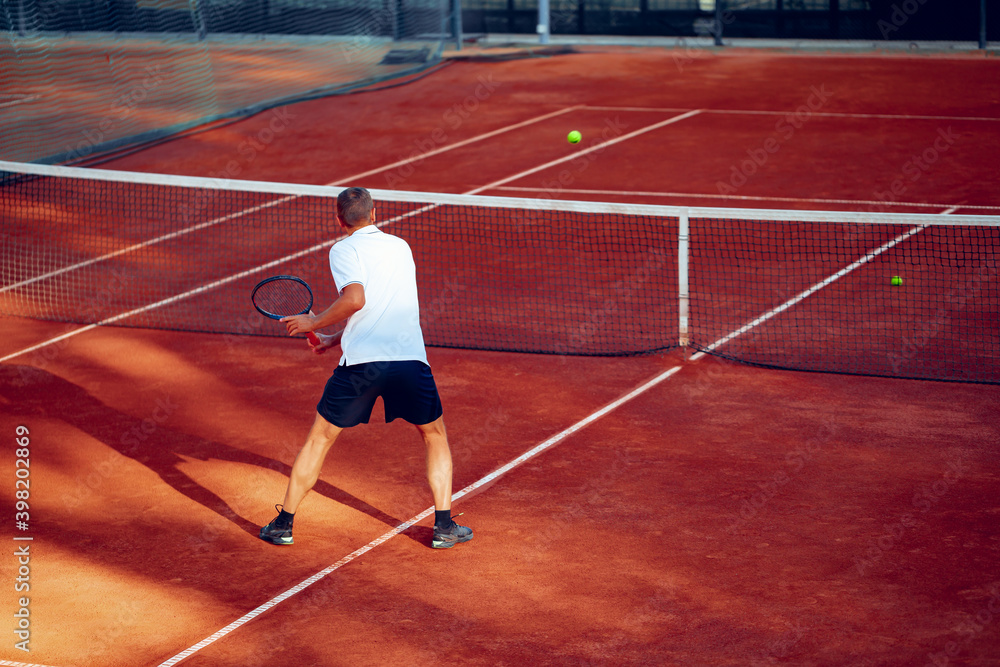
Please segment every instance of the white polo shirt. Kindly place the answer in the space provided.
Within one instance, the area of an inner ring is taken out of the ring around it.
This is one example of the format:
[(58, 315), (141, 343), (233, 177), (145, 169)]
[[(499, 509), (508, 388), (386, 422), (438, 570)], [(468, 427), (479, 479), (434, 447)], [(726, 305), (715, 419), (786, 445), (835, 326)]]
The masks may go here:
[(339, 294), (348, 284), (357, 283), (364, 287), (365, 306), (349, 318), (341, 342), (342, 356), (338, 365), (352, 365), (369, 362), (418, 360), (427, 363), (426, 353), (420, 326), (415, 266), (409, 246), (403, 239), (385, 233), (372, 224), (359, 229), (350, 236), (334, 244), (329, 255), (332, 274)]

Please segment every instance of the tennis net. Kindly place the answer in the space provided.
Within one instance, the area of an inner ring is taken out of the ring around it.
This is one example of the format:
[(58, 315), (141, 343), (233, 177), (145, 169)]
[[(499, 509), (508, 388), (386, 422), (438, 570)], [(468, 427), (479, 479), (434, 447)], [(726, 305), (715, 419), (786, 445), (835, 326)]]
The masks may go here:
[[(996, 280), (1000, 217), (747, 210), (647, 206), (372, 190), (382, 228), (409, 241), (418, 267), (422, 327), (429, 346), (578, 355), (632, 355), (684, 346), (744, 362), (780, 368), (989, 383), (1000, 383), (1000, 298)], [(272, 274), (298, 274), (313, 285), (319, 308), (336, 298), (325, 256), (341, 233), (335, 222), (335, 198), (341, 188), (171, 176), (0, 162), (0, 214), (4, 220), (0, 314), (46, 320), (222, 333), (228, 335), (285, 335), (282, 326), (258, 315), (248, 300), (253, 284)]]

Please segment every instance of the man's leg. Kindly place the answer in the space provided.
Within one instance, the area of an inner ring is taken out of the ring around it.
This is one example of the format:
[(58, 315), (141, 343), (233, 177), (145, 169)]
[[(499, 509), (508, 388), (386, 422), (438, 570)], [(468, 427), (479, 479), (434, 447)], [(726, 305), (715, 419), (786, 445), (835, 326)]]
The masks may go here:
[(323, 463), (329, 450), (343, 429), (328, 422), (321, 416), (317, 414), (305, 444), (295, 459), (284, 499), (283, 506), (284, 511), (291, 514), (295, 513), (299, 504), (305, 496), (318, 480)]
[(432, 423), (417, 426), (427, 447), (427, 476), (435, 502), (435, 524), (432, 544), (432, 548), (449, 548), (455, 545), (472, 539), (473, 533), (469, 528), (455, 524), (452, 520), (450, 514), (452, 495), (452, 481), (453, 471), (452, 460), (443, 419), (440, 417)]
[(293, 545), (292, 531), (294, 514), (299, 504), (311, 488), (315, 485), (327, 453), (343, 429), (328, 422), (318, 413), (305, 444), (295, 459), (281, 510), (272, 522), (261, 528), (259, 535), (261, 539), (279, 545)]
[(450, 510), (451, 506), (453, 465), (445, 427), (442, 416), (432, 423), (417, 426), (427, 447), (427, 477), (432, 493), (436, 510)]

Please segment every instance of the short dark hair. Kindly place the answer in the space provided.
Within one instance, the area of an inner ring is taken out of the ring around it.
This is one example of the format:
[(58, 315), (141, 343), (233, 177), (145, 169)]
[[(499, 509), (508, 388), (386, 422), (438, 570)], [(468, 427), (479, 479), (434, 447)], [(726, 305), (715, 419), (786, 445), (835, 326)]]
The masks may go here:
[(337, 202), (338, 217), (349, 227), (355, 227), (367, 223), (374, 207), (374, 203), (370, 194), (365, 188), (357, 187), (352, 187), (344, 190), (338, 195)]

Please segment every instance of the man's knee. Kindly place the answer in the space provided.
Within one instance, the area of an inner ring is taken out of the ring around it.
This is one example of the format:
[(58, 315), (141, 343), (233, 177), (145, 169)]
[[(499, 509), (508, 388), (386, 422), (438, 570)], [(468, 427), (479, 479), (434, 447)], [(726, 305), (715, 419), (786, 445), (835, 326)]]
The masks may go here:
[(320, 444), (328, 447), (335, 441), (343, 429), (334, 425), (318, 414), (317, 415), (309, 440), (316, 444)]
[(427, 424), (420, 425), (416, 425), (416, 427), (424, 436), (446, 436), (446, 431), (443, 419), (443, 417), (439, 417), (438, 419)]

